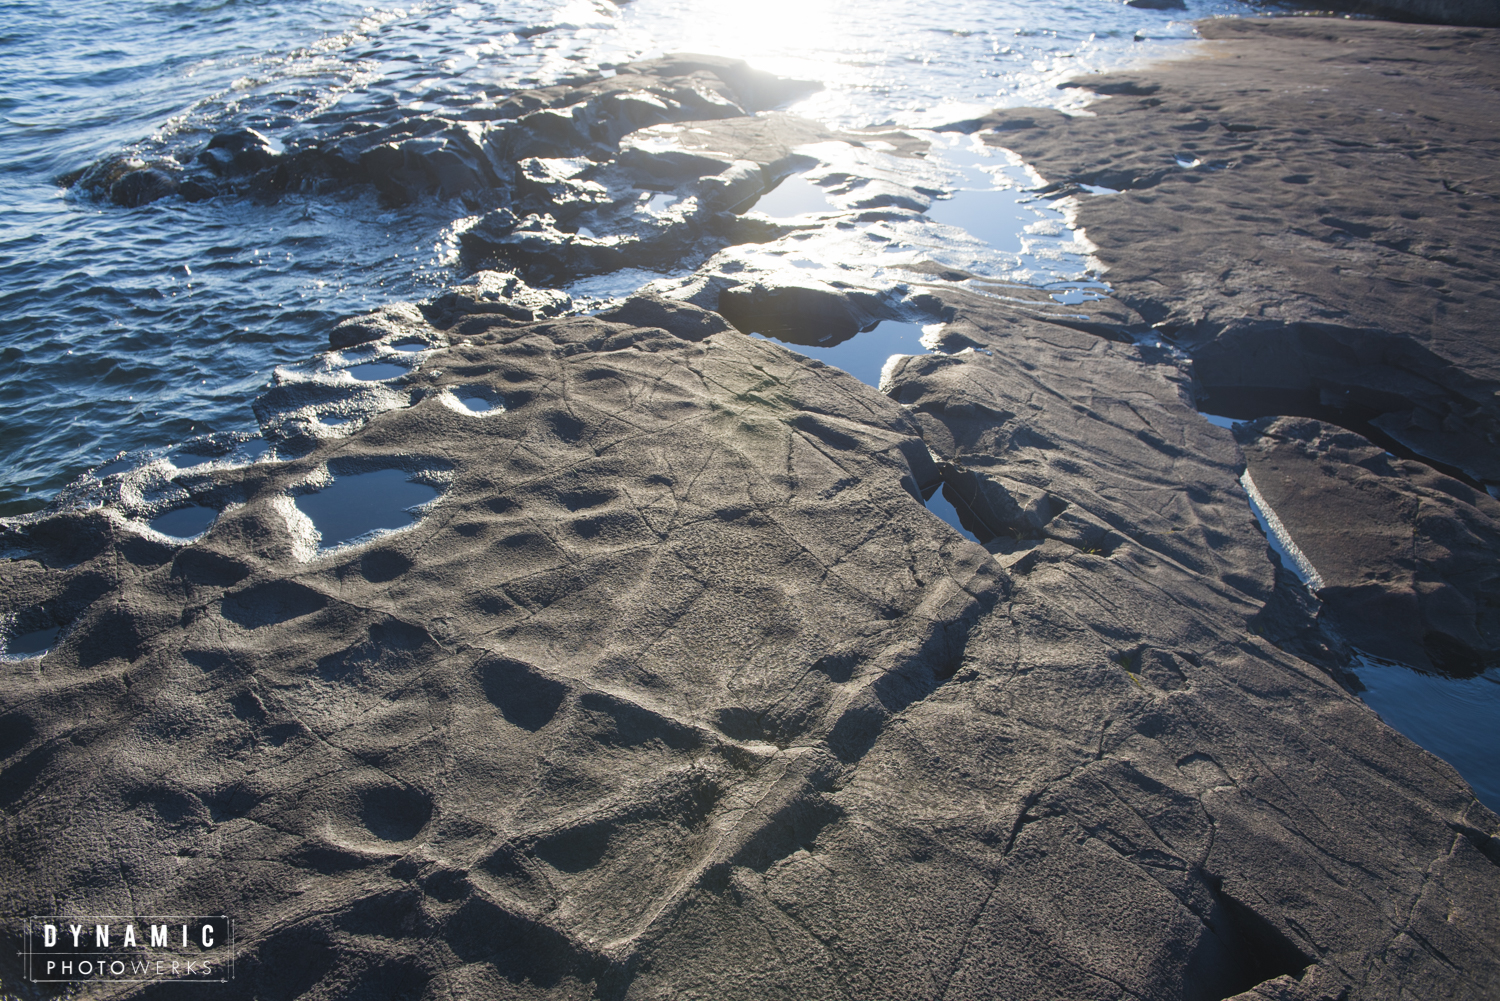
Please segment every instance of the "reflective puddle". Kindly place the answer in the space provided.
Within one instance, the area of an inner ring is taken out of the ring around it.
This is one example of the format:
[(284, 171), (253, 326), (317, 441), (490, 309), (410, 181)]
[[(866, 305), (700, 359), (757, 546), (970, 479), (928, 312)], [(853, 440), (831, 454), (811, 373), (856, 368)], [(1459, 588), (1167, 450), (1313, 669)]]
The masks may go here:
[(971, 531), (963, 526), (958, 511), (952, 502), (946, 497), (947, 485), (943, 484), (926, 499), (926, 506), (929, 512), (937, 516), (970, 541), (980, 544), (978, 537)]
[(1026, 180), (1023, 169), (1009, 166), (999, 150), (988, 156), (972, 148), (953, 148), (940, 153), (942, 163), (956, 169), (959, 178), (950, 198), (935, 199), (925, 214), (929, 220), (962, 229), (1000, 251), (1018, 254), (1023, 252), (1023, 231), (1049, 214), (1061, 222), (1061, 214), (1047, 206), (1039, 213), (1037, 197), (1022, 188)]
[(217, 518), (219, 513), (216, 509), (202, 506), (190, 506), (169, 511), (150, 520), (149, 524), (152, 529), (170, 537), (186, 540), (196, 538), (208, 530)]
[(761, 212), (773, 218), (785, 218), (810, 213), (824, 213), (833, 211), (834, 207), (829, 201), (823, 188), (811, 182), (803, 174), (793, 174), (782, 180), (778, 186), (758, 199), (752, 207), (752, 211)]
[(167, 457), (170, 464), (179, 469), (190, 468), (213, 461), (215, 456), (189, 451), (178, 450), (170, 453)]
[[(923, 330), (921, 324), (899, 321), (881, 321), (874, 329), (856, 334), (842, 343), (828, 347), (810, 346), (781, 341), (797, 352), (843, 370), (870, 386), (878, 388), (882, 371), (889, 356), (924, 354), (928, 350), (921, 342)], [(769, 339), (760, 334), (753, 334), (762, 339)]]
[(672, 193), (659, 192), (651, 195), (644, 203), (644, 210), (651, 214), (659, 215), (665, 212), (679, 201), (679, 197)]
[(407, 373), (409, 369), (405, 366), (387, 362), (367, 362), (344, 369), (355, 378), (361, 381), (385, 381)]
[(54, 626), (24, 633), (6, 642), (5, 649), (7, 656), (15, 658), (27, 658), (41, 655), (53, 647), (61, 632), (61, 627)]
[(1366, 689), (1360, 697), (1390, 725), (1424, 748), (1451, 763), (1472, 787), (1480, 800), (1492, 810), (1500, 811), (1500, 742), (1495, 739), (1495, 721), (1500, 718), (1500, 672), (1493, 669), (1473, 678), (1461, 679), (1426, 674), (1401, 665), (1385, 663), (1359, 653), (1356, 658), (1355, 673)]
[(427, 484), (412, 482), (407, 472), (397, 469), (386, 470), (335, 477), (332, 483), (315, 493), (303, 494), (294, 499), (297, 508), (311, 520), (320, 537), (319, 548), (323, 550), (346, 544), (378, 531), (404, 528), (419, 519), (420, 514), (410, 510), (438, 498), (441, 491)]

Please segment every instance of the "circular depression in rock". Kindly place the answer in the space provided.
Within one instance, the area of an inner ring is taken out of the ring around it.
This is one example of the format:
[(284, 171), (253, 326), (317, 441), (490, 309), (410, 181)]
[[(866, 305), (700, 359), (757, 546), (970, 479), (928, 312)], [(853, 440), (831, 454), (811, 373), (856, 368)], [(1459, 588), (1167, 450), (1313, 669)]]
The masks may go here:
[(22, 659), (40, 656), (48, 651), (56, 642), (61, 632), (61, 626), (48, 626), (43, 628), (30, 630), (4, 640), (4, 652), (8, 657)]
[(477, 416), (489, 416), (503, 412), (505, 408), (502, 396), (491, 387), (483, 385), (449, 386), (444, 395), (444, 401), (453, 409), (465, 414)]
[(319, 547), (326, 550), (380, 531), (404, 528), (421, 517), (412, 509), (436, 499), (441, 494), (438, 489), (425, 483), (413, 482), (406, 471), (399, 469), (383, 469), (374, 471), (335, 476), (329, 484), (318, 491), (297, 496), (294, 500), (296, 507), (311, 520), (320, 537)]
[(353, 377), (360, 381), (386, 381), (408, 373), (410, 369), (406, 366), (389, 362), (373, 361), (351, 366), (345, 370)]
[(368, 831), (381, 840), (394, 842), (412, 840), (431, 820), (432, 808), (430, 797), (421, 791), (401, 786), (383, 785), (363, 789), (357, 795), (360, 821)]
[(150, 520), (149, 524), (152, 529), (170, 537), (185, 540), (196, 538), (206, 532), (218, 517), (219, 513), (215, 508), (195, 505), (166, 512)]

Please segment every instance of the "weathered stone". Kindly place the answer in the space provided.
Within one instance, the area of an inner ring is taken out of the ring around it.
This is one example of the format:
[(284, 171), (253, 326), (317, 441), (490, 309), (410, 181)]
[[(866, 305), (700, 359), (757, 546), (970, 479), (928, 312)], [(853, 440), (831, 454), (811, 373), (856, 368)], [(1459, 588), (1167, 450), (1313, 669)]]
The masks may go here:
[[(1035, 319), (1021, 308), (955, 292), (948, 326), (974, 350), (898, 364), (888, 396), (681, 304), (627, 302), (649, 327), (577, 317), (495, 327), (425, 353), (411, 402), (288, 461), (214, 470), (191, 480), (193, 501), (224, 509), (201, 541), (169, 546), (140, 533), (144, 496), (123, 492), (106, 507), (6, 524), (0, 593), (8, 617), (44, 603), (75, 614), (54, 650), (0, 677), (1, 912), (186, 912), (235, 914), (242, 953), (226, 997), (348, 997), (367, 989), (525, 997), (903, 998), (1260, 997), (1393, 997), (1414, 984), (1427, 996), (1483, 998), (1500, 975), (1493, 901), (1500, 884), (1495, 818), (1450, 768), (1401, 739), (1321, 672), (1254, 635), (1272, 568), (1239, 489), (1235, 442), (1191, 413), (1184, 376), (1167, 353), (1109, 342)], [(296, 514), (299, 491), (382, 468), (438, 478), (443, 493), (411, 527), (344, 548), (320, 549)], [(970, 543), (922, 508), (940, 475), (929, 450), (948, 464), (947, 481), (1038, 487), (1041, 539)], [(480, 416), (447, 401), (483, 389), (503, 405)]]
[(340, 321), (329, 333), (329, 344), (331, 348), (340, 349), (385, 338), (411, 333), (427, 323), (418, 307), (405, 303), (395, 303), (380, 308), (372, 312)]
[(1113, 96), (1092, 106), (1097, 116), (1074, 118), (1028, 109), (997, 112), (995, 121), (1031, 121), (986, 139), (1017, 151), (1063, 194), (1086, 182), (1116, 188), (1118, 195), (1079, 195), (1077, 213), (1117, 296), (1193, 355), (1202, 408), (1228, 416), (1300, 415), (1337, 423), (1390, 441), (1477, 480), (1500, 484), (1500, 342), (1490, 319), (1500, 301), (1500, 190), (1494, 183), (1495, 98), (1500, 81), (1500, 35), (1492, 32), (1319, 18), (1202, 21), (1205, 60), (1177, 62), (1074, 81)]
[(1312, 420), (1283, 418), (1240, 425), (1237, 430), (1256, 486), (1322, 576), (1324, 586), (1319, 592), (1327, 619), (1346, 641), (1380, 657), (1459, 676), (1474, 675), (1500, 658), (1500, 500), (1417, 462), (1395, 457), (1356, 434)]
[(512, 274), (481, 271), (470, 276), (464, 283), (446, 290), (419, 307), (424, 315), (438, 326), (446, 328), (462, 317), (481, 314), (498, 314), (518, 321), (531, 321), (559, 315), (571, 309), (572, 301), (567, 294), (554, 289), (533, 289)]

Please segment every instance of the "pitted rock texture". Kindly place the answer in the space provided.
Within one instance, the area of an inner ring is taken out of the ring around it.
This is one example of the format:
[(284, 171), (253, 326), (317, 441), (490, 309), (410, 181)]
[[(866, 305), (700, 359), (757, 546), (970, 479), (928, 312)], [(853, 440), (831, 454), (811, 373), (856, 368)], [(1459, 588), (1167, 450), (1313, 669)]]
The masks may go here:
[(1282, 418), (1239, 425), (1236, 430), (1256, 486), (1325, 580), (1319, 594), (1327, 621), (1345, 638), (1377, 656), (1433, 671), (1471, 677), (1500, 659), (1500, 500), (1415, 461), (1399, 459), (1352, 432), (1303, 418)]
[[(1500, 483), (1500, 342), (1492, 319), (1500, 305), (1500, 189), (1495, 168), (1500, 81), (1500, 32), (1310, 17), (1199, 22), (1206, 42), (1198, 58), (1072, 81), (1108, 97), (1090, 106), (1097, 116), (1072, 118), (1039, 108), (1002, 111), (962, 127), (997, 129), (985, 140), (1015, 150), (1060, 192), (1079, 191), (1078, 214), (1116, 295), (1193, 356), (1202, 409), (1236, 418), (1294, 414), (1329, 421), (1414, 452), (1480, 482)], [(1080, 183), (1117, 189), (1112, 195), (1083, 195)]]
[[(0, 674), (0, 910), (7, 927), (29, 912), (234, 914), (243, 952), (224, 997), (773, 998), (1140, 998), (1490, 996), (1500, 977), (1494, 897), (1500, 888), (1500, 825), (1452, 770), (1396, 734), (1315, 668), (1254, 634), (1273, 568), (1238, 490), (1235, 443), (1189, 413), (1180, 374), (1150, 355), (959, 297), (951, 319), (982, 351), (906, 364), (886, 397), (835, 370), (658, 301), (620, 311), (690, 333), (578, 317), (523, 323), (491, 313), (455, 323), (412, 381), (414, 401), (287, 462), (213, 471), (195, 487), (225, 510), (195, 544), (166, 546), (108, 507), (8, 522), (0, 590), (8, 616), (43, 607), (73, 615), (57, 648)], [(443, 495), (414, 526), (353, 547), (311, 554), (288, 526), (289, 495), (318, 471), (448, 469)], [(1032, 556), (1008, 566), (928, 513), (919, 498), (939, 482), (984, 482), (997, 512), (1044, 468), (1063, 507)], [(504, 411), (478, 419), (440, 404), (445, 387), (479, 383), (503, 396)], [(1128, 438), (1137, 472), (1099, 464)]]

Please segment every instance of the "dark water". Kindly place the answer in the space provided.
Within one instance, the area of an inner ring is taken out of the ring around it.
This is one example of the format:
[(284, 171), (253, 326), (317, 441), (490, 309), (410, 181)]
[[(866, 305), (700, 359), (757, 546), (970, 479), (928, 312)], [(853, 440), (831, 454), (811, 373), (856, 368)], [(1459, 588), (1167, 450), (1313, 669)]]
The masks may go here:
[(1474, 789), (1479, 799), (1496, 812), (1500, 812), (1500, 745), (1496, 725), (1500, 718), (1500, 670), (1492, 669), (1469, 680), (1439, 677), (1361, 654), (1356, 660), (1355, 673), (1366, 689), (1360, 697), (1393, 727), (1455, 766)]

